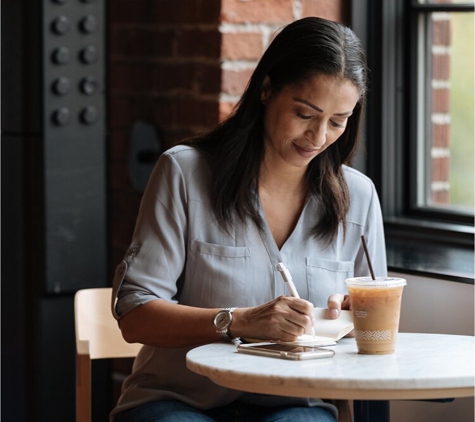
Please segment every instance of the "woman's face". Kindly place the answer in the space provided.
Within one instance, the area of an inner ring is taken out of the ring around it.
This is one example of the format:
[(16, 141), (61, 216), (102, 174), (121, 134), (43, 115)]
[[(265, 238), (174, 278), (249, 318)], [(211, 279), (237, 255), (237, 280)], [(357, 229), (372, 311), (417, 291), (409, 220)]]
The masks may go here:
[(265, 84), (261, 97), (265, 107), (264, 117), (265, 145), (265, 161), (267, 166), (271, 165), (276, 166), (286, 165), (298, 168), (306, 168), (313, 159), (337, 140), (345, 130), (347, 122), (360, 97), (357, 89), (350, 81), (324, 75), (317, 75), (306, 83), (299, 85), (286, 86), (280, 92), (272, 92), (272, 88), (269, 83)]

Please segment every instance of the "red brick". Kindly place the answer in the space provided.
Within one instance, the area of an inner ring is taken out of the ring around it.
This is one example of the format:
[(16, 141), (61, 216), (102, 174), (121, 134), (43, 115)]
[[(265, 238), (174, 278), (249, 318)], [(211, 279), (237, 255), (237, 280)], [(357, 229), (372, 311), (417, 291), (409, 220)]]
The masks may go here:
[(154, 86), (155, 78), (155, 69), (157, 65), (152, 62), (129, 61), (123, 62), (115, 61), (110, 64), (109, 79), (109, 89), (115, 93), (121, 93), (131, 92), (135, 94), (140, 92), (149, 93)]
[(432, 89), (432, 109), (433, 113), (448, 113), (450, 110), (450, 90), (447, 88), (440, 89)]
[(449, 191), (445, 190), (441, 191), (436, 191), (432, 192), (432, 204), (435, 205), (439, 204), (440, 205), (446, 205), (450, 204), (450, 195)]
[(198, 2), (198, 6), (196, 11), (196, 15), (198, 22), (203, 23), (219, 24), (220, 17), (221, 11), (221, 6), (222, 0), (202, 0)]
[(176, 55), (177, 31), (174, 29), (170, 30), (159, 30), (153, 34), (153, 44), (154, 48), (153, 53), (154, 57), (168, 57)]
[(136, 0), (132, 1), (128, 0), (115, 0), (108, 3), (109, 20), (114, 23), (152, 23), (156, 8), (157, 7), (156, 0)]
[(191, 98), (181, 98), (177, 100), (177, 117), (180, 126), (198, 126), (210, 128), (215, 126), (218, 122), (219, 114), (218, 105), (216, 101), (203, 100)]
[(156, 24), (177, 25), (202, 23), (209, 24), (213, 23), (217, 25), (219, 17), (220, 0), (182, 0), (178, 1), (162, 0), (154, 0), (154, 4), (149, 10), (150, 15)]
[(187, 30), (183, 29), (179, 30), (177, 37), (177, 54), (180, 58), (187, 57), (197, 57), (218, 58), (220, 57), (221, 35), (218, 28), (210, 30), (192, 29)]
[(432, 45), (448, 46), (452, 45), (451, 44), (451, 26), (449, 18), (445, 20), (432, 21), (433, 31), (433, 36)]
[(436, 158), (432, 158), (432, 181), (441, 181), (445, 182), (449, 180), (449, 157), (438, 157)]
[(263, 55), (263, 38), (261, 33), (253, 32), (249, 33), (222, 33), (221, 56), (223, 59), (238, 60), (257, 60)]
[(221, 22), (238, 23), (258, 23), (262, 22), (269, 23), (286, 23), (294, 20), (292, 7), (294, 2), (287, 0), (222, 0), (221, 17)]
[(190, 96), (188, 97), (172, 97), (165, 99), (157, 99), (155, 106), (155, 120), (161, 129), (175, 129), (180, 128), (182, 131), (184, 128), (197, 126), (210, 128), (215, 126), (218, 122), (218, 105), (217, 101), (198, 99)]
[(194, 72), (193, 64), (171, 63), (160, 63), (155, 66), (154, 83), (148, 88), (157, 93), (164, 93), (176, 91), (178, 89), (182, 91), (191, 91), (194, 84)]
[(450, 75), (450, 54), (433, 54), (432, 59), (432, 78), (438, 80), (448, 80)]
[(432, 143), (433, 147), (448, 148), (450, 143), (450, 124), (432, 124)]
[(315, 16), (338, 22), (348, 24), (350, 15), (350, 5), (348, 0), (302, 0), (302, 17)]
[(137, 57), (170, 57), (174, 54), (176, 39), (176, 31), (171, 29), (169, 30), (159, 30), (147, 27), (130, 28), (116, 27), (112, 27), (109, 31), (109, 51), (112, 56)]
[(110, 129), (115, 129), (128, 130), (136, 120), (142, 119), (152, 121), (154, 116), (153, 107), (154, 98), (150, 96), (115, 95), (111, 93), (109, 102), (108, 117)]
[(204, 64), (196, 66), (198, 70), (197, 75), (198, 79), (197, 80), (199, 93), (210, 94), (219, 94), (221, 91), (221, 80), (222, 70), (220, 64), (216, 63), (215, 65), (210, 64), (208, 65)]
[(223, 70), (222, 77), (222, 83), (221, 87), (223, 93), (231, 95), (241, 95), (246, 87), (252, 73), (253, 69), (248, 69), (246, 70)]
[(213, 93), (218, 94), (220, 91), (220, 86), (221, 69), (218, 61), (215, 65), (203, 63), (174, 63), (169, 62), (165, 63), (160, 63), (155, 66), (154, 83), (149, 87), (149, 91), (161, 94), (167, 94), (172, 95), (176, 92), (182, 92)]
[(118, 26), (109, 28), (109, 52), (111, 56), (132, 57), (152, 57), (159, 56), (164, 57), (171, 56), (173, 52), (173, 37), (174, 31), (157, 31), (151, 28), (126, 28)]
[(113, 0), (108, 4), (109, 12), (109, 21), (115, 23), (133, 23), (165, 25), (202, 24), (218, 24), (220, 13), (220, 0), (181, 0), (178, 2), (167, 0)]

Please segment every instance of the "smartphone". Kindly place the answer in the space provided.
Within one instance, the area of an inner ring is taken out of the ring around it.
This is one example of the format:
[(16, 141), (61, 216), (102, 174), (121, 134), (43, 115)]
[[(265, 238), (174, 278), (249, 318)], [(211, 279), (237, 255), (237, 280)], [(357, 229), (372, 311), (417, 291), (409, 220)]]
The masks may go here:
[(303, 360), (324, 358), (333, 357), (335, 353), (333, 350), (309, 346), (305, 346), (289, 345), (277, 343), (256, 343), (252, 344), (241, 344), (237, 345), (237, 351), (241, 353), (285, 359), (294, 360)]

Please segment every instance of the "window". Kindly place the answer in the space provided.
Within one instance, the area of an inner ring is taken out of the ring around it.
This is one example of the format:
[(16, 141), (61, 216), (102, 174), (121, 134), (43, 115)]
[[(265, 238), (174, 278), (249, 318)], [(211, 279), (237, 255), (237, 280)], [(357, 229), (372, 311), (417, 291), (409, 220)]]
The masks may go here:
[[(365, 126), (365, 160), (357, 166), (365, 171), (373, 180), (380, 196), (385, 223), (389, 267), (393, 252), (397, 252), (395, 260), (404, 264), (422, 257), (414, 266), (429, 264), (433, 269), (440, 260), (447, 260), (443, 267), (454, 267), (461, 280), (473, 283), (474, 205), (474, 2), (454, 0), (352, 0), (352, 27), (361, 39), (367, 52), (370, 71), (370, 83)], [(444, 268), (440, 270), (450, 276), (452, 270)]]
[(413, 161), (411, 178), (417, 183), (410, 185), (411, 197), (408, 212), (412, 210), (437, 212), (442, 219), (444, 214), (454, 214), (454, 222), (465, 214), (473, 217), (474, 207), (474, 31), (473, 1), (470, 5), (455, 1), (413, 0), (408, 3), (407, 12), (409, 23), (407, 42), (411, 47), (409, 64), (407, 69), (410, 80), (410, 91), (409, 98), (413, 99), (408, 105), (411, 130), (409, 136), (412, 142), (408, 150)]

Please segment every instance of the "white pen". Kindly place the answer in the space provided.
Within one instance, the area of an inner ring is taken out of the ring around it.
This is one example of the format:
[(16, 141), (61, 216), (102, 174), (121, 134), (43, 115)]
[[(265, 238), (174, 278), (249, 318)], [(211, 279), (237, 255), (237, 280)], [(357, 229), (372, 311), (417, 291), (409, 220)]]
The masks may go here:
[(289, 271), (283, 262), (278, 262), (277, 267), (278, 271), (280, 272), (285, 283), (289, 291), (291, 296), (298, 298), (300, 298), (300, 297), (293, 282), (292, 277)]
[[(300, 298), (300, 297), (293, 282), (290, 272), (283, 262), (279, 262), (277, 265), (277, 269), (280, 273), (289, 291), (291, 296), (298, 298)], [(311, 335), (315, 336), (315, 331), (313, 326), (311, 330)]]

